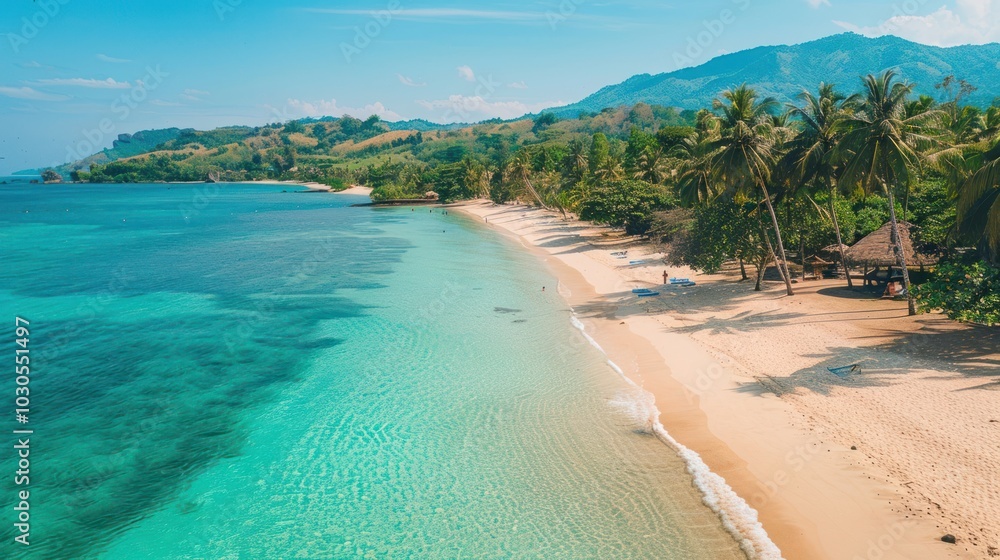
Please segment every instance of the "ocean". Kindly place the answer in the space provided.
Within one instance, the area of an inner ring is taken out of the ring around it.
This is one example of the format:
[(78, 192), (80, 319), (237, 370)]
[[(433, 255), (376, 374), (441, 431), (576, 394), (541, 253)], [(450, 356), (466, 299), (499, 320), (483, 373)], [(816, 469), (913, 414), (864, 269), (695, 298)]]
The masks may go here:
[[(16, 352), (15, 316), (30, 321), (30, 405), (24, 425), (14, 420), (16, 379), (12, 371), (0, 384), (4, 412), (0, 486), (2, 556), (13, 558), (642, 558), (719, 560), (745, 557), (695, 484), (696, 471), (637, 412), (648, 397), (616, 373), (601, 352), (574, 325), (572, 312), (558, 295), (557, 282), (535, 257), (467, 216), (438, 209), (350, 207), (364, 197), (305, 192), (288, 185), (0, 185), (0, 315), (9, 326), (1, 346), (10, 357)], [(30, 484), (15, 483), (17, 430), (30, 428)], [(30, 545), (15, 544), (18, 490), (30, 489)]]

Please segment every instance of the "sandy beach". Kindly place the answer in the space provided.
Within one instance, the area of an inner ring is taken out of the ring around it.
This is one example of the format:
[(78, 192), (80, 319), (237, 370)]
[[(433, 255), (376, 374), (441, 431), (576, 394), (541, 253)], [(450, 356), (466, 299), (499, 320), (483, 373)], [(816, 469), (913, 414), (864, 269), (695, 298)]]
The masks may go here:
[(258, 180), (251, 183), (261, 184), (280, 185), (303, 186), (312, 191), (332, 192), (335, 194), (360, 195), (368, 196), (372, 191), (371, 188), (358, 185), (352, 185), (351, 187), (341, 191), (332, 191), (330, 186), (324, 184), (313, 182), (287, 181), (271, 180)]
[[(936, 314), (907, 317), (905, 302), (885, 301), (848, 289), (842, 280), (798, 282), (795, 297), (787, 297), (775, 281), (759, 293), (736, 275), (698, 275), (689, 270), (665, 267), (651, 247), (620, 238), (609, 230), (538, 209), (473, 202), (452, 206), (515, 238), (545, 261), (559, 280), (559, 289), (587, 330), (628, 377), (653, 395), (664, 428), (681, 444), (700, 454), (705, 463), (756, 511), (765, 530), (787, 559), (931, 559), (1000, 557), (1000, 334), (997, 330), (957, 324)], [(673, 277), (690, 277), (698, 286), (662, 289), (659, 297), (637, 299), (632, 288), (661, 286), (664, 269)], [(838, 377), (826, 368), (858, 363), (861, 371)], [(628, 259), (615, 259), (611, 252), (628, 249)], [(955, 535), (956, 545), (940, 541), (944, 534)]]

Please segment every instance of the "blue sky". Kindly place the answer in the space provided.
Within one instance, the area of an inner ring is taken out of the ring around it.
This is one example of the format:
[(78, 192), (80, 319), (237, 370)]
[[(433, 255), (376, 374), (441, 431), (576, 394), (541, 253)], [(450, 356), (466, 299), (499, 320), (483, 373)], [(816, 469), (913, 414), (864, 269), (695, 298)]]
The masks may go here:
[(119, 133), (169, 126), (207, 128), (229, 124), (260, 124), (307, 116), (377, 113), (388, 120), (423, 118), (434, 121), (476, 121), (497, 116), (507, 118), (580, 99), (602, 87), (638, 73), (658, 73), (704, 62), (716, 55), (766, 44), (797, 43), (849, 30), (874, 35), (891, 33), (929, 44), (946, 45), (995, 41), (1000, 37), (1000, 0), (710, 0), (702, 2), (642, 0), (519, 0), (471, 3), (417, 0), (266, 2), (262, 0), (4, 0), (0, 5), (0, 149), (0, 175), (24, 168), (49, 166), (108, 146)]

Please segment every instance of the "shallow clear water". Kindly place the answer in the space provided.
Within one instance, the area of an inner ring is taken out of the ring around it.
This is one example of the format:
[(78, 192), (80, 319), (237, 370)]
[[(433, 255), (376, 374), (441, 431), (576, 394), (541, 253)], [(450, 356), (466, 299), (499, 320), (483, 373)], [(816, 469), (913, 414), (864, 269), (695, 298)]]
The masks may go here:
[[(267, 186), (0, 186), (0, 315), (11, 324), (18, 313), (32, 321), (32, 545), (13, 546), (10, 522), (2, 522), (3, 555), (29, 558), (510, 557), (726, 559), (742, 557), (734, 541), (702, 502), (681, 460), (628, 413), (639, 397), (570, 324), (570, 311), (558, 297), (554, 279), (528, 254), (468, 218), (435, 210), (348, 208), (360, 198), (289, 192)], [(2, 511), (11, 512), (15, 488), (6, 473), (0, 486)], [(2, 455), (2, 473), (15, 471), (12, 452)], [(13, 378), (7, 378), (1, 394), (13, 395)], [(1, 346), (13, 353), (13, 334)]]

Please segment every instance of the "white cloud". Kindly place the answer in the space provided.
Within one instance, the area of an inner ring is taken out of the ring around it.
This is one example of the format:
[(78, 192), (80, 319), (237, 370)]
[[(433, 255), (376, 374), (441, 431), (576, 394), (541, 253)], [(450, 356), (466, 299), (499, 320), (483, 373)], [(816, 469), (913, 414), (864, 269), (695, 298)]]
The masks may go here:
[[(403, 19), (487, 19), (497, 21), (517, 21), (546, 20), (546, 13), (534, 12), (499, 11), (460, 9), (399, 9), (387, 11), (389, 15)], [(354, 15), (369, 16), (373, 15), (373, 10), (339, 9), (306, 9), (310, 12), (343, 15)]]
[(927, 15), (897, 14), (876, 26), (861, 26), (854, 23), (834, 20), (834, 23), (845, 29), (869, 36), (895, 35), (921, 43), (939, 46), (951, 46), (965, 44), (982, 44), (1000, 40), (1000, 0), (956, 0), (954, 8), (946, 5)]
[(322, 100), (314, 103), (295, 99), (288, 99), (286, 110), (276, 113), (291, 118), (331, 116), (339, 117), (345, 114), (358, 118), (366, 118), (372, 115), (377, 115), (385, 120), (400, 120), (402, 116), (387, 108), (380, 101), (357, 108), (339, 106), (336, 99)]
[(99, 60), (110, 63), (126, 63), (131, 62), (131, 60), (119, 58), (112, 57), (105, 54), (97, 54), (96, 57)]
[(476, 77), (474, 71), (468, 65), (464, 65), (457, 68), (459, 76), (468, 81), (475, 81)]
[(194, 89), (184, 89), (180, 97), (186, 100), (191, 101), (198, 102), (203, 100), (202, 98), (206, 96), (210, 95), (210, 92), (202, 90)]
[(530, 113), (536, 113), (544, 109), (565, 104), (561, 101), (528, 104), (518, 101), (491, 101), (481, 96), (472, 96), (452, 95), (445, 99), (428, 101), (424, 99), (416, 102), (426, 109), (436, 111), (443, 110), (445, 114), (444, 121), (457, 122), (494, 118), (511, 119)]
[(422, 82), (420, 83), (416, 82), (412, 79), (401, 74), (397, 74), (399, 81), (405, 85), (411, 87), (423, 87), (428, 84)]
[(524, 81), (522, 80), (523, 81), (515, 82), (508, 84), (508, 87), (516, 89), (528, 89), (528, 87)]
[(102, 89), (127, 89), (132, 87), (129, 82), (119, 82), (111, 78), (103, 80), (79, 78), (54, 78), (52, 79), (45, 79), (37, 80), (36, 84), (51, 86), (63, 86), (80, 87)]
[(49, 94), (41, 92), (29, 87), (8, 87), (0, 86), (0, 95), (19, 99), (23, 99), (45, 101), (60, 101), (69, 99), (69, 96), (61, 95)]
[(812, 8), (817, 9), (822, 6), (831, 6), (831, 5), (829, 0), (805, 0)]
[(165, 101), (161, 99), (154, 99), (150, 101), (150, 104), (157, 106), (166, 107), (172, 107), (183, 106), (183, 104), (175, 102), (171, 102)]

